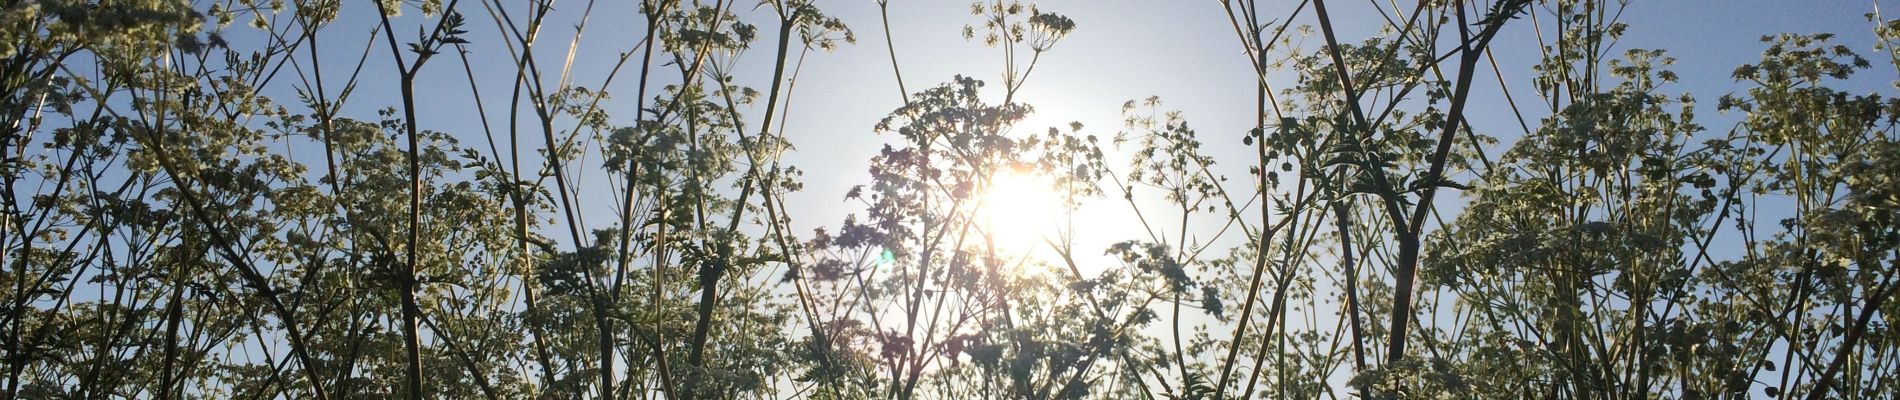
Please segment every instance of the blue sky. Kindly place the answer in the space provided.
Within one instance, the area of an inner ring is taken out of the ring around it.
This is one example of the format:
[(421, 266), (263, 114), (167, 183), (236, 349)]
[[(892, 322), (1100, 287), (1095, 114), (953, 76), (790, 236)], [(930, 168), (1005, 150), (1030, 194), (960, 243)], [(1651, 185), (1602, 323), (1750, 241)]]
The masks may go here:
[[(1043, 58), (1018, 100), (1036, 107), (1036, 113), (1017, 129), (1029, 133), (1073, 121), (1083, 122), (1085, 131), (1108, 138), (1121, 129), (1120, 105), (1127, 100), (1161, 96), (1164, 109), (1183, 111), (1217, 160), (1245, 160), (1245, 149), (1235, 144), (1252, 123), (1252, 72), (1217, 1), (1101, 0), (1051, 0), (1036, 3), (1042, 9), (1075, 19), (1078, 29)], [(866, 161), (893, 138), (874, 134), (871, 126), (901, 104), (881, 33), (876, 4), (870, 1), (819, 1), (819, 7), (857, 31), (858, 43), (806, 57), (783, 132), (798, 148), (783, 160), (806, 171), (805, 190), (786, 199), (799, 231), (836, 224), (858, 207), (844, 202), (843, 194), (853, 185), (867, 182)], [(1758, 59), (1761, 36), (1784, 32), (1841, 34), (1839, 41), (1865, 54), (1873, 54), (1871, 25), (1862, 15), (1875, 10), (1872, 1), (1641, 1), (1630, 3), (1622, 18), (1631, 27), (1616, 49), (1661, 48), (1676, 58), (1681, 81), (1662, 90), (1694, 93), (1702, 100), (1700, 117), (1710, 129), (1726, 129), (1731, 117), (1717, 116), (1712, 107), (1717, 96), (1744, 88), (1728, 77), (1735, 66)], [(890, 6), (891, 30), (908, 89), (914, 93), (962, 74), (998, 84), (1002, 68), (1001, 51), (961, 37), (962, 26), (979, 22), (964, 1), (893, 1)], [(481, 131), (459, 60), (446, 54), (430, 62), (419, 79), (421, 127), (455, 133), (468, 147), (482, 144)], [(598, 2), (577, 50), (570, 81), (597, 89), (618, 55), (640, 40), (644, 21), (627, 2)], [(511, 83), (513, 69), (479, 0), (462, 2), (469, 20), (471, 60), (492, 120), (499, 117)], [(1536, 37), (1529, 18), (1508, 24), (1493, 49), (1514, 96), (1525, 106), (1536, 98), (1525, 79), (1537, 57)], [(326, 57), (357, 57), (376, 20), (370, 3), (345, 2), (345, 14), (321, 39)], [(737, 63), (739, 84), (763, 90), (769, 87), (773, 25), (769, 8), (752, 8), (747, 1), (734, 9), (762, 29), (759, 43)], [(536, 52), (551, 86), (586, 1), (558, 1)], [(1476, 81), (1471, 115), (1475, 129), (1508, 142), (1522, 131), (1510, 116), (1494, 79)], [(1361, 41), (1382, 21), (1364, 2), (1333, 2), (1342, 41)], [(630, 66), (606, 89), (616, 97), (603, 105), (615, 126), (632, 123), (635, 77)], [(361, 86), (370, 88), (395, 86), (381, 40), (370, 54)], [(374, 108), (397, 105), (394, 90), (359, 90), (344, 115), (369, 116)], [(601, 178), (597, 157), (581, 167), (582, 201), (607, 199), (607, 189), (585, 187)], [(1851, 85), (1861, 91), (1891, 92), (1887, 71), (1861, 74)], [(1297, 2), (1262, 4), (1264, 19), (1281, 20)], [(653, 86), (675, 83), (677, 71), (657, 67)], [(1289, 87), (1297, 78), (1283, 71), (1269, 77), (1276, 88)], [(583, 207), (591, 220), (603, 220), (613, 212), (601, 207)], [(420, 24), (414, 9), (395, 21), (398, 27)], [(1244, 180), (1244, 164), (1229, 162), (1227, 175)], [(1292, 39), (1310, 52), (1321, 43), (1316, 37)], [(325, 65), (333, 77), (349, 63), (334, 58)], [(1314, 23), (1310, 8), (1296, 18), (1295, 25)], [(746, 114), (754, 128), (762, 112), (755, 107)], [(1533, 126), (1544, 113), (1525, 111)], [(1886, 1), (1887, 10), (1900, 10), (1900, 2)]]

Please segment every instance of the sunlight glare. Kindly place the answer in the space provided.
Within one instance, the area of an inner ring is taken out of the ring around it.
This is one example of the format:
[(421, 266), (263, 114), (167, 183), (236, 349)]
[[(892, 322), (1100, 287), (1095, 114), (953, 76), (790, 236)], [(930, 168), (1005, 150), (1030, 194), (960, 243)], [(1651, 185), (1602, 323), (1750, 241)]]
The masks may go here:
[(979, 228), (990, 235), (999, 250), (1026, 253), (1046, 245), (1045, 239), (1052, 238), (1060, 232), (1056, 228), (1062, 225), (1064, 213), (1061, 198), (1046, 177), (1022, 171), (1009, 170), (995, 173), (986, 192), (980, 197), (978, 213)]

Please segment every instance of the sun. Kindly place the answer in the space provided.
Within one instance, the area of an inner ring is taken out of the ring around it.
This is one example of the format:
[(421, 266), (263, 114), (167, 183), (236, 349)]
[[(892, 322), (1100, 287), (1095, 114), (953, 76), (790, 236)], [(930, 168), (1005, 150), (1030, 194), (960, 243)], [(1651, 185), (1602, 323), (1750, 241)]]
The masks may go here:
[(1010, 169), (994, 173), (987, 188), (979, 197), (976, 212), (977, 227), (1001, 250), (1016, 252), (1030, 252), (1046, 244), (1046, 240), (1060, 233), (1058, 227), (1062, 226), (1065, 216), (1062, 198), (1049, 178), (1029, 172)]

